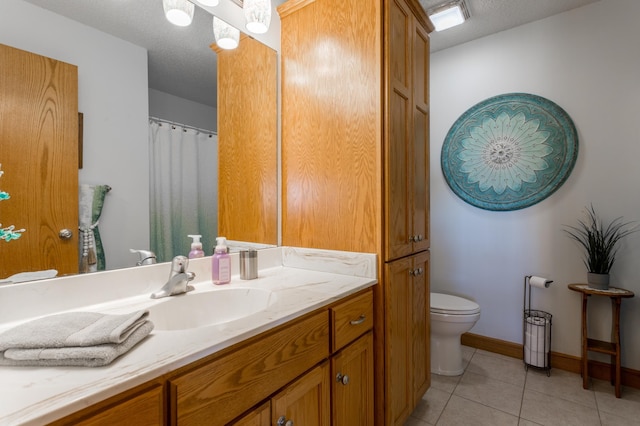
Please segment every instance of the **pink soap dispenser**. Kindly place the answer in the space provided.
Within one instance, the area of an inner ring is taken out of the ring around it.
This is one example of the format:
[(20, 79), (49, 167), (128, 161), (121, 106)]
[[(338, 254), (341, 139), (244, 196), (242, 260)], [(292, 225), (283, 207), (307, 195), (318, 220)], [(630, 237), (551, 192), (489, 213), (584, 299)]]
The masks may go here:
[(205, 254), (203, 250), (202, 251), (201, 235), (188, 235), (188, 237), (193, 239), (191, 246), (191, 250), (188, 255), (188, 258), (192, 259), (195, 258), (201, 258), (205, 256)]
[(216, 237), (216, 244), (212, 258), (212, 280), (214, 284), (219, 285), (229, 283), (231, 279), (231, 260), (227, 249), (225, 237)]

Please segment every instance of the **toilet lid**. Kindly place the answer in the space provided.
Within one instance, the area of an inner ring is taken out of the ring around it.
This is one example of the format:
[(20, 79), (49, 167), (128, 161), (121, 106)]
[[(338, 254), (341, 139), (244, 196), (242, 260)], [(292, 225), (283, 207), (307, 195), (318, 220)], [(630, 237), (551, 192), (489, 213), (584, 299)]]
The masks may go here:
[(431, 312), (448, 314), (467, 315), (474, 314), (480, 312), (480, 306), (476, 303), (470, 300), (460, 297), (451, 295), (436, 293), (431, 293)]

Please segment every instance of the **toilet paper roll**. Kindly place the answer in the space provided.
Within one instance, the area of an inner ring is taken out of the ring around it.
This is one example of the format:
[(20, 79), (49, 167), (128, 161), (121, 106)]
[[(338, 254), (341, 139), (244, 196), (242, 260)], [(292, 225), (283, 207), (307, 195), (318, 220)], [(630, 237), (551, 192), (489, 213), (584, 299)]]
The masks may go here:
[(550, 323), (547, 318), (539, 317), (526, 317), (525, 340), (524, 344), (526, 348), (529, 348), (534, 351), (544, 351), (548, 352), (550, 348)]
[(532, 365), (538, 367), (545, 367), (546, 365), (547, 354), (543, 352), (530, 350), (525, 346), (524, 355), (524, 360), (526, 364)]
[(531, 276), (529, 280), (529, 284), (534, 287), (541, 288), (548, 288), (553, 281), (548, 279), (536, 276)]

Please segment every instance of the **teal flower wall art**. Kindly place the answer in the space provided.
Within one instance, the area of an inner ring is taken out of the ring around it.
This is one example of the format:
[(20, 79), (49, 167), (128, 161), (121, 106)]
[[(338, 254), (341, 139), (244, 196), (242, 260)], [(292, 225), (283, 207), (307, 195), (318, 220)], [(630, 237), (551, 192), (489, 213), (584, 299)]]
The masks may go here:
[(452, 191), (467, 203), (486, 210), (505, 211), (526, 208), (543, 200), (557, 190), (568, 178), (576, 161), (578, 152), (578, 139), (575, 127), (570, 117), (561, 107), (549, 100), (536, 95), (521, 93), (511, 93), (493, 97), (475, 105), (458, 118), (449, 131), (443, 144), (441, 156), (441, 164), (445, 179)]
[[(2, 224), (0, 222), (0, 240), (3, 240), (7, 242), (20, 238), (25, 229), (15, 229), (15, 226), (13, 225), (6, 227), (2, 227)], [(0, 201), (2, 201), (10, 199), (10, 195), (6, 192), (0, 190)], [(1, 163), (0, 166), (0, 178), (4, 173), (1, 169)]]

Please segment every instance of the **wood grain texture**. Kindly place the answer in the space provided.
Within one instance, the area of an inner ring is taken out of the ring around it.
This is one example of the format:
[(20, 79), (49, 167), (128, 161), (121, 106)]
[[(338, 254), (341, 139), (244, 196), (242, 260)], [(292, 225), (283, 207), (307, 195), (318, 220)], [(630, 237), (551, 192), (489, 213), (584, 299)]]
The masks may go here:
[(252, 410), (248, 413), (244, 415), (239, 419), (229, 424), (229, 426), (271, 426), (271, 407), (270, 400), (261, 405), (257, 408)]
[(370, 290), (365, 293), (335, 306), (330, 309), (332, 328), (332, 352), (339, 350), (373, 327), (373, 296)]
[(218, 190), (218, 234), (234, 240), (271, 244), (278, 244), (277, 215), (278, 206), (277, 169), (277, 55), (275, 51), (249, 37), (243, 37), (238, 48), (233, 50), (216, 49), (218, 56), (218, 147), (219, 161)]
[(366, 252), (376, 252), (381, 244), (381, 157), (381, 22), (380, 3), (333, 0), (317, 0), (292, 9), (296, 12), (282, 16), (282, 115), (283, 233), (283, 245)]
[(331, 409), (330, 390), (331, 392), (329, 362), (326, 361), (289, 385), (272, 398), (272, 425), (277, 425), (279, 420), (282, 416), (293, 425), (314, 426), (329, 426), (331, 421), (330, 413)]
[[(0, 222), (5, 226), (13, 225), (26, 230), (19, 239), (0, 244), (0, 259), (11, 258), (11, 262), (0, 262), (0, 279), (18, 272), (51, 269), (57, 269), (60, 275), (78, 272), (78, 98), (77, 66), (72, 65), (0, 44), (0, 161), (4, 174), (0, 179), (0, 189), (9, 193), (12, 198), (0, 202)], [(64, 227), (74, 232), (70, 240), (59, 240), (58, 233)]]
[(172, 412), (171, 424), (190, 425), (223, 425), (232, 420), (325, 358), (329, 356), (329, 320), (327, 311), (323, 311), (267, 336), (256, 340), (250, 344), (194, 370), (169, 380)]
[(123, 393), (101, 403), (50, 424), (50, 426), (76, 425), (87, 426), (108, 426), (125, 424), (154, 426), (165, 424), (164, 399), (164, 390), (162, 385), (153, 382)]
[[(364, 425), (369, 426), (374, 424), (374, 373), (373, 362), (374, 358), (373, 347), (373, 332), (369, 332), (332, 357), (332, 408), (332, 426), (355, 426)], [(338, 373), (349, 377), (349, 381), (346, 385), (335, 379)]]

